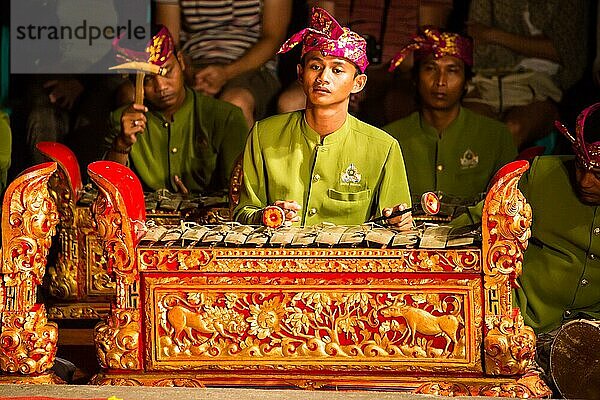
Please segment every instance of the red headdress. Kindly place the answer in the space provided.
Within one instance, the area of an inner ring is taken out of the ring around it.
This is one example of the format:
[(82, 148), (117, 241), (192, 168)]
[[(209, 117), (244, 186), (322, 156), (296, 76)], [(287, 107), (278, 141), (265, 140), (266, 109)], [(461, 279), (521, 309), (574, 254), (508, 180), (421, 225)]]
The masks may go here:
[(445, 56), (453, 56), (462, 60), (466, 65), (473, 66), (473, 45), (470, 39), (454, 33), (441, 32), (433, 28), (425, 28), (422, 35), (415, 36), (409, 44), (393, 57), (389, 70), (390, 72), (400, 65), (403, 60), (413, 51), (418, 60), (432, 53), (436, 59)]
[(312, 10), (311, 20), (308, 28), (303, 29), (295, 34), (283, 44), (277, 54), (288, 52), (299, 43), (303, 43), (301, 54), (303, 56), (308, 52), (316, 50), (327, 56), (336, 56), (345, 58), (353, 62), (363, 74), (369, 63), (366, 54), (366, 43), (365, 39), (356, 33), (345, 27), (341, 27), (339, 23), (328, 13), (324, 10), (315, 6)]
[[(589, 170), (600, 170), (600, 141), (587, 141), (584, 133), (585, 121), (590, 115), (600, 108), (600, 103), (595, 103), (582, 111), (577, 118), (576, 125), (576, 135), (572, 135), (564, 125), (558, 121), (555, 121), (555, 126), (572, 144), (573, 151), (582, 165)], [(599, 132), (588, 132), (588, 138), (594, 137), (596, 138), (600, 138)]]
[(150, 40), (147, 44), (144, 51), (138, 51), (128, 48), (122, 47), (121, 44), (125, 36), (123, 35), (120, 37), (113, 40), (113, 47), (117, 53), (116, 58), (122, 61), (129, 62), (137, 61), (138, 62), (144, 62), (159, 66), (163, 65), (173, 53), (174, 49), (174, 41), (168, 29), (164, 26), (159, 26), (159, 30)]

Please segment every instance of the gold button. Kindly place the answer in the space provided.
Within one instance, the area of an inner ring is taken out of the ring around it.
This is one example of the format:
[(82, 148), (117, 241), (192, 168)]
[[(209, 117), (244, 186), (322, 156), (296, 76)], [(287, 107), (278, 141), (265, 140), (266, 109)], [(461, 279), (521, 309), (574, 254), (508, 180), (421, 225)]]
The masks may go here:
[(592, 254), (589, 255), (589, 258), (593, 260), (594, 260), (598, 257), (596, 255), (592, 253)]
[(169, 123), (168, 122), (164, 122), (163, 125), (166, 129), (167, 128), (169, 127)]
[(593, 231), (594, 235), (600, 235), (600, 227), (595, 227)]
[(563, 315), (565, 315), (563, 316), (567, 318), (569, 317), (573, 314), (572, 313), (570, 310), (566, 310)]
[(178, 149), (175, 147), (174, 146), (171, 150), (172, 153), (174, 154), (178, 152)]
[(317, 209), (315, 208), (311, 208), (309, 211), (309, 213), (311, 216), (316, 214), (317, 213)]
[(439, 171), (443, 171), (444, 168), (443, 165), (439, 164), (441, 165), (437, 165), (436, 169)]
[(313, 174), (313, 182), (318, 182), (320, 180), (320, 176), (319, 174), (315, 174), (314, 176)]
[(585, 286), (590, 282), (587, 279), (583, 278), (581, 281), (581, 286)]

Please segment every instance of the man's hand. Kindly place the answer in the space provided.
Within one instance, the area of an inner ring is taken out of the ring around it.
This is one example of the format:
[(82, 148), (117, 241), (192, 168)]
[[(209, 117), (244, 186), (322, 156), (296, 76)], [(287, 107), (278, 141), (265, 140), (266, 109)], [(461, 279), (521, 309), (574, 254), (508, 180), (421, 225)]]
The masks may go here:
[(44, 88), (49, 90), (48, 96), (51, 103), (55, 104), (64, 109), (71, 110), (84, 89), (84, 87), (78, 79), (61, 79), (59, 80), (52, 80), (46, 81), (43, 85)]
[(207, 95), (213, 96), (219, 93), (229, 78), (227, 71), (225, 66), (216, 64), (207, 66), (195, 72), (194, 77), (194, 89), (195, 89)]
[(144, 105), (136, 104), (132, 104), (123, 111), (121, 118), (121, 134), (117, 137), (118, 145), (127, 148), (132, 146), (137, 140), (137, 135), (144, 132), (147, 120), (145, 114), (149, 110)]
[[(387, 220), (387, 224), (397, 229), (402, 230), (409, 230), (413, 228), (413, 220), (411, 211), (406, 213), (392, 218)], [(384, 208), (382, 212), (383, 216), (389, 216), (395, 212), (404, 210), (408, 208), (407, 204), (403, 203), (392, 208)]]
[(284, 210), (285, 214), (285, 221), (284, 226), (291, 226), (292, 223), (300, 221), (300, 217), (298, 214), (302, 207), (295, 201), (286, 201), (280, 200), (273, 203), (273, 205), (277, 206)]

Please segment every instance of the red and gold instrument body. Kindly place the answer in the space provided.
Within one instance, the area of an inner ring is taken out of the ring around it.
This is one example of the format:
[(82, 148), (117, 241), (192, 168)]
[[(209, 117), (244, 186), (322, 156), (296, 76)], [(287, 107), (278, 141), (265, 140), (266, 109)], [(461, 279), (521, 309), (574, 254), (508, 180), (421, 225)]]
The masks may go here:
[[(91, 208), (91, 219), (103, 252), (105, 270), (114, 286), (114, 300), (105, 319), (95, 327), (96, 351), (102, 370), (91, 383), (106, 385), (193, 386), (289, 386), (331, 389), (375, 388), (444, 395), (481, 395), (523, 397), (549, 397), (550, 392), (533, 368), (536, 338), (531, 328), (524, 325), (519, 310), (512, 307), (511, 290), (521, 271), (523, 254), (530, 233), (531, 209), (516, 186), (528, 163), (514, 162), (499, 172), (488, 193), (483, 215), (483, 246), (434, 249), (397, 247), (252, 246), (209, 245), (195, 240), (147, 240), (142, 188), (134, 175), (124, 167), (107, 161), (91, 164), (88, 172), (100, 191)], [(56, 343), (48, 345), (48, 352), (56, 351)], [(50, 194), (41, 196), (52, 204)]]

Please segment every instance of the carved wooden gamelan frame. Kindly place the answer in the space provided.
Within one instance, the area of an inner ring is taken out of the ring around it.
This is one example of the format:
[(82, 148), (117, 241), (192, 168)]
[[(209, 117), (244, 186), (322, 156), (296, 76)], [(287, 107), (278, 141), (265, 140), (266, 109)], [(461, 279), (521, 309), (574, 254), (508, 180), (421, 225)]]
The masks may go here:
[(516, 185), (529, 164), (517, 161), (501, 170), (490, 189), (483, 213), (483, 248), (448, 250), (282, 248), (158, 247), (141, 244), (118, 182), (112, 182), (110, 167), (90, 166), (90, 176), (101, 190), (94, 211), (108, 250), (109, 269), (113, 270), (117, 287), (116, 303), (107, 320), (97, 325), (95, 333), (96, 348), (103, 372), (95, 377), (92, 383), (164, 386), (289, 386), (336, 389), (369, 387), (390, 388), (428, 394), (545, 397), (551, 393), (533, 369), (535, 335), (511, 304), (511, 288), (521, 271), (522, 254), (530, 234), (531, 210)]
[(60, 379), (48, 370), (53, 366), (57, 350), (58, 328), (56, 324), (48, 321), (44, 304), (36, 303), (37, 289), (44, 277), (48, 252), (59, 219), (56, 205), (48, 191), (48, 181), (57, 169), (56, 163), (44, 163), (26, 170), (9, 185), (5, 193), (2, 208), (2, 257), (0, 291), (0, 383), (60, 383)]
[(106, 271), (106, 262), (101, 240), (97, 237), (90, 207), (77, 204), (83, 192), (83, 188), (79, 165), (75, 155), (69, 148), (62, 144), (54, 142), (42, 142), (37, 144), (38, 150), (47, 157), (58, 164), (58, 168), (49, 181), (49, 190), (57, 205), (59, 217), (57, 242), (58, 248), (57, 254), (48, 263), (45, 287), (49, 296), (46, 302), (48, 317), (53, 320), (74, 319), (92, 319), (99, 320), (108, 314), (115, 289), (115, 284)]
[[(125, 167), (108, 162), (90, 164), (89, 173), (101, 192), (93, 206), (95, 229), (103, 239), (109, 273), (115, 278), (115, 300), (107, 318), (95, 327), (95, 341), (102, 372), (92, 380), (95, 384), (173, 386), (290, 386), (332, 389), (375, 387), (441, 395), (483, 395), (525, 397), (549, 397), (550, 392), (533, 368), (535, 335), (511, 304), (511, 290), (522, 269), (522, 254), (530, 234), (531, 209), (516, 186), (528, 163), (514, 162), (499, 171), (489, 191), (483, 213), (483, 247), (448, 250), (356, 248), (294, 248), (158, 247), (142, 243), (144, 214), (140, 181)], [(46, 244), (56, 222), (56, 209), (49, 194), (40, 188), (38, 197), (22, 188), (20, 198), (10, 195), (5, 206), (28, 208), (23, 198), (44, 199), (45, 230), (23, 231), (3, 237), (2, 335), (17, 338), (44, 336), (46, 361), (35, 364), (39, 373), (47, 370), (56, 350), (56, 327), (45, 321), (43, 305), (32, 305), (31, 295), (18, 294), (15, 298), (30, 300), (18, 309), (20, 322), (35, 309), (39, 326), (33, 336), (23, 323), (13, 329), (3, 321), (14, 317), (9, 313), (15, 269), (6, 257), (15, 254), (15, 237), (44, 238)], [(11, 357), (3, 339), (0, 369), (9, 374), (31, 375), (32, 369), (10, 367)], [(44, 171), (46, 182), (39, 171), (20, 179), (28, 187), (34, 180), (44, 187), (53, 171)], [(41, 262), (47, 245), (35, 250), (36, 260)], [(3, 226), (13, 221), (3, 213)]]

